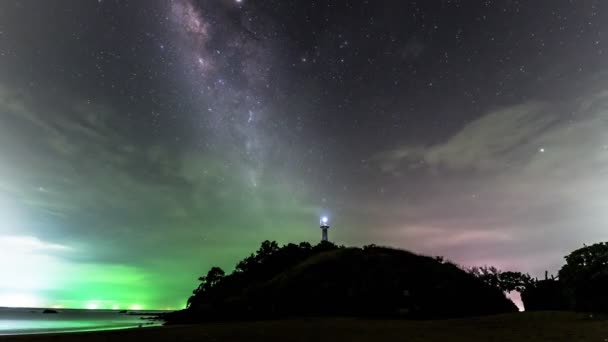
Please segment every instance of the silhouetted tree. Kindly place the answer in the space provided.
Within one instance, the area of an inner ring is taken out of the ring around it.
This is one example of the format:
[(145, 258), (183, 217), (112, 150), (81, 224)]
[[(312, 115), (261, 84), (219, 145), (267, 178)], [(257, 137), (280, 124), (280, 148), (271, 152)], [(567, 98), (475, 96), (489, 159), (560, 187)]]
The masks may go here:
[(517, 291), (521, 293), (523, 291), (532, 284), (533, 280), (529, 274), (524, 274), (520, 272), (507, 271), (499, 273), (499, 288), (504, 292)]
[(300, 242), (298, 245), (298, 247), (304, 250), (310, 250), (312, 249), (312, 245), (310, 243), (306, 242)]
[(238, 262), (235, 268), (236, 273), (237, 272), (246, 272), (250, 270), (254, 267), (256, 263), (256, 259), (254, 254), (249, 254), (251, 255)]
[(199, 277), (199, 281), (201, 281), (201, 286), (202, 286), (204, 290), (208, 290), (212, 288), (218, 284), (223, 278), (225, 276), (225, 272), (219, 267), (212, 267), (208, 272), (206, 276), (202, 277)]
[(564, 310), (568, 308), (565, 298), (562, 285), (558, 280), (553, 277), (549, 278), (545, 274), (545, 279), (539, 281), (534, 279), (528, 274), (509, 271), (503, 272), (495, 267), (473, 267), (468, 271), (483, 281), (487, 284), (498, 288), (505, 293), (513, 291), (519, 291), (526, 311), (555, 310)]
[(502, 290), (499, 277), (501, 272), (500, 270), (493, 266), (474, 266), (469, 269), (468, 272), (488, 285)]
[(506, 293), (513, 291), (523, 292), (533, 281), (530, 275), (519, 272), (507, 271), (504, 272), (493, 266), (483, 266), (479, 267), (475, 266), (468, 269), (468, 272), (472, 274), (479, 279), (490, 286), (495, 287)]
[(531, 311), (566, 310), (568, 306), (564, 293), (562, 284), (556, 278), (546, 278), (547, 279), (533, 281), (525, 287), (525, 288), (521, 293), (521, 298), (526, 311)]
[(560, 270), (558, 274), (560, 281), (563, 285), (570, 307), (576, 310), (598, 312), (608, 312), (608, 242), (598, 243), (575, 250), (565, 257), (566, 263)]
[(199, 285), (193, 292), (193, 296), (189, 297), (187, 303), (187, 307), (190, 307), (195, 300), (197, 295), (205, 294), (217, 285), (225, 276), (225, 272), (219, 267), (213, 266), (208, 272), (206, 276), (202, 276), (197, 279), (201, 282)]
[(321, 241), (320, 243), (312, 247), (312, 251), (316, 253), (324, 252), (334, 250), (340, 248), (333, 243), (329, 241)]
[(261, 245), (256, 254), (256, 259), (258, 263), (262, 263), (265, 259), (270, 257), (279, 250), (279, 247), (277, 242), (276, 241), (272, 241), (266, 240), (267, 241), (263, 241)]

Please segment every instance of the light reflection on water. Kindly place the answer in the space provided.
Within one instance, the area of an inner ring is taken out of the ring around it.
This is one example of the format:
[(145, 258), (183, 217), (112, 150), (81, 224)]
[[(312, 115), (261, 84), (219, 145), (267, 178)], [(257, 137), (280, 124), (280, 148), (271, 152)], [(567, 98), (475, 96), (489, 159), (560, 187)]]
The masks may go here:
[[(131, 315), (112, 310), (91, 310), (69, 309), (56, 309), (58, 314), (46, 314), (42, 313), (43, 309), (15, 308), (0, 308), (0, 335), (26, 334), (37, 333), (66, 332), (119, 329), (142, 326), (143, 327), (158, 325), (161, 322), (142, 319), (140, 315)], [(151, 314), (158, 313), (162, 311), (143, 311), (144, 313)]]

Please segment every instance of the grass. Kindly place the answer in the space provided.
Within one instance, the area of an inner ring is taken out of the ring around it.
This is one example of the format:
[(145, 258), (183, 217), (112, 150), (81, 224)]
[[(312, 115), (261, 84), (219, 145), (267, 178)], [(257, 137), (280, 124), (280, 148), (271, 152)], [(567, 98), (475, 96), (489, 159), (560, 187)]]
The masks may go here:
[(450, 342), (472, 342), (476, 341), (491, 342), (503, 342), (548, 341), (557, 342), (594, 341), (603, 342), (608, 341), (608, 321), (590, 319), (584, 314), (561, 312), (537, 312), (500, 315), (476, 318), (435, 321), (375, 320), (341, 318), (328, 318), (232, 323), (217, 323), (194, 326), (177, 326), (84, 333), (58, 334), (0, 337), (0, 341), (68, 342), (77, 341), (110, 341), (114, 342), (125, 341), (196, 341), (213, 342), (236, 341), (255, 342), (294, 341), (359, 341)]

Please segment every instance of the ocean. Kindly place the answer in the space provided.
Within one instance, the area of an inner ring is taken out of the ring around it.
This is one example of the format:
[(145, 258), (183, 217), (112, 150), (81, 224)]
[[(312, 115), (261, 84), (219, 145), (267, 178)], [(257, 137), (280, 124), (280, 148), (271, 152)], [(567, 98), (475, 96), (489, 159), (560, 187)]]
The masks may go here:
[(145, 315), (149, 318), (152, 316), (166, 311), (155, 311), (139, 310), (135, 312), (122, 313), (117, 310), (95, 310), (73, 309), (52, 309), (58, 313), (43, 313), (44, 308), (0, 308), (0, 335), (12, 335), (29, 334), (104, 330), (121, 329), (135, 327), (142, 327), (157, 326), (163, 323), (159, 321), (154, 321), (147, 319)]

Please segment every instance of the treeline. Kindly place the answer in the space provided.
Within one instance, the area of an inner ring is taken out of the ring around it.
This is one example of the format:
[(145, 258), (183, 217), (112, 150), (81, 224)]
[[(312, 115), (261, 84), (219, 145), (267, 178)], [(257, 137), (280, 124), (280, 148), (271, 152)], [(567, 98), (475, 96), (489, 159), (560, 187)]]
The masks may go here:
[(494, 267), (474, 267), (466, 270), (471, 274), (489, 285), (499, 289), (504, 292), (519, 291), (526, 311), (555, 310), (569, 310), (602, 313), (608, 313), (608, 243), (601, 242), (575, 250), (565, 257), (565, 263), (559, 271), (557, 276), (549, 276), (545, 271), (545, 277), (540, 280), (519, 272), (503, 272)]
[(418, 255), (407, 251), (371, 245), (360, 248), (337, 246), (329, 242), (313, 245), (306, 243), (279, 245), (273, 241), (264, 241), (258, 250), (238, 262), (233, 272), (228, 274), (218, 267), (213, 267), (203, 276), (187, 302), (187, 309), (165, 316), (168, 323), (190, 323), (221, 320), (239, 320), (315, 316), (347, 316), (425, 318), (448, 318), (512, 312), (516, 311), (514, 304), (499, 290), (487, 284), (453, 264), (436, 258)]
[(239, 261), (232, 273), (226, 274), (220, 267), (213, 267), (203, 276), (199, 277), (199, 283), (187, 301), (187, 309), (164, 316), (168, 323), (189, 323), (219, 320), (239, 320), (331, 315), (338, 316), (364, 316), (418, 318), (444, 318), (473, 316), (517, 311), (505, 294), (512, 291), (519, 291), (526, 310), (570, 310), (603, 313), (608, 312), (608, 243), (600, 243), (578, 249), (565, 257), (566, 262), (556, 275), (537, 279), (520, 272), (502, 271), (494, 267), (481, 267), (463, 268), (440, 257), (421, 256), (407, 251), (371, 245), (360, 248), (349, 248), (326, 242), (314, 245), (305, 242), (280, 246), (275, 241), (264, 241), (256, 252)]
[(227, 295), (241, 292), (245, 284), (259, 283), (270, 279), (307, 259), (312, 256), (324, 252), (344, 248), (327, 241), (323, 241), (314, 246), (307, 242), (296, 244), (290, 243), (280, 247), (276, 241), (265, 240), (257, 251), (237, 263), (234, 272), (228, 275), (219, 267), (212, 267), (205, 276), (199, 277), (200, 284), (193, 292), (187, 302), (187, 308), (196, 309), (212, 306), (215, 298), (223, 298)]

